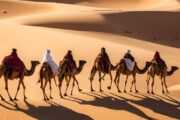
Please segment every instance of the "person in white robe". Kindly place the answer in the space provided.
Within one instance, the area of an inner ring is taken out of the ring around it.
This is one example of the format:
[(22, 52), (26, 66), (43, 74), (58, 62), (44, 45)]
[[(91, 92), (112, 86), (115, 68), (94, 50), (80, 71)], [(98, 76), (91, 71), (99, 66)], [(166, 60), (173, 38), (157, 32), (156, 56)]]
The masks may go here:
[(58, 73), (58, 65), (53, 61), (50, 50), (47, 50), (44, 55), (42, 62), (42, 64), (46, 62), (46, 64), (47, 62), (50, 67), (52, 71), (54, 76), (58, 75), (59, 71)]
[(125, 54), (124, 56), (124, 60), (128, 69), (131, 71), (133, 71), (135, 64), (134, 57), (132, 57), (131, 53), (132, 52), (128, 49)]

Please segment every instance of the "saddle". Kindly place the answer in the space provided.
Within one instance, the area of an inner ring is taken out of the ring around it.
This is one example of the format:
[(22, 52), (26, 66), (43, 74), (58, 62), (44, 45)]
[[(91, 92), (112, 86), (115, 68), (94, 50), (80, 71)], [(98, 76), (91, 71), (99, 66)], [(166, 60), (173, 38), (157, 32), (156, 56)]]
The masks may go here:
[(101, 68), (101, 70), (105, 73), (109, 73), (109, 64), (110, 64), (108, 60), (104, 57), (100, 56), (98, 56), (95, 61), (96, 62), (98, 62), (100, 64)]

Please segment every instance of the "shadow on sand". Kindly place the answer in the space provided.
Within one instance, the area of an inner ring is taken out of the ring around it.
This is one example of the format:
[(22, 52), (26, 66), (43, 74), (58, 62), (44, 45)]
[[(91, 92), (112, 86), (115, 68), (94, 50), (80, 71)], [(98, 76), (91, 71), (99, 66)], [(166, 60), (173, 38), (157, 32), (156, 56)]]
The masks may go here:
[[(141, 117), (145, 119), (156, 119), (154, 118), (153, 118), (141, 110), (131, 104), (129, 103), (131, 103), (144, 107), (153, 111), (154, 113), (159, 114), (165, 115), (172, 118), (179, 119), (180, 119), (180, 111), (179, 106), (180, 108), (180, 102), (167, 95), (163, 96), (157, 95), (150, 95), (141, 93), (137, 94), (129, 94), (130, 96), (139, 98), (141, 100), (138, 100), (128, 99), (117, 94), (110, 93), (110, 95), (105, 93), (101, 93), (104, 95), (93, 93), (83, 93), (89, 96), (93, 96), (95, 99), (92, 101), (87, 101), (81, 100), (81, 102), (78, 102), (81, 104), (97, 106), (115, 110), (122, 110), (130, 112)], [(78, 100), (76, 101), (80, 101), (80, 100), (81, 99), (72, 97), (73, 98)]]
[(10, 108), (2, 104), (0, 104), (0, 106), (4, 107), (5, 108), (10, 110), (19, 111), (24, 113), (36, 119), (41, 120), (55, 120), (59, 119), (64, 120), (91, 120), (93, 119), (88, 116), (80, 113), (78, 113), (72, 110), (62, 106), (56, 103), (51, 101), (47, 102), (50, 106), (41, 106), (37, 107), (32, 104), (31, 105), (28, 101), (24, 101), (28, 108), (27, 110), (19, 107), (17, 103), (15, 102), (13, 102), (13, 104), (6, 101), (4, 101), (8, 104), (15, 108), (15, 109)]
[[(180, 119), (180, 114), (179, 116), (180, 110), (180, 102), (169, 95), (151, 95), (143, 93), (133, 94), (129, 93), (125, 94), (131, 97), (124, 98), (126, 97), (123, 95), (111, 93), (99, 93), (92, 92), (88, 93), (83, 93), (83, 95), (85, 95), (93, 97), (94, 99), (90, 101), (85, 100), (71, 96), (69, 96), (65, 99), (70, 101), (79, 103), (81, 105), (89, 105), (98, 107), (102, 107), (114, 110), (120, 110), (127, 111), (145, 119), (157, 119), (155, 118), (154, 118), (137, 107), (135, 106), (137, 105), (153, 111), (155, 114), (159, 114), (167, 116), (171, 118), (178, 119)], [(15, 108), (15, 109), (10, 108), (4, 105), (5, 104), (0, 104), (0, 106), (1, 106), (7, 109), (16, 111), (20, 111), (36, 119), (43, 120), (54, 120), (58, 118), (58, 119), (69, 120), (75, 119), (80, 120), (92, 120), (92, 118), (86, 115), (78, 113), (74, 111), (69, 108), (67, 108), (56, 103), (51, 101), (47, 102), (50, 106), (43, 106), (37, 107), (27, 101), (24, 101), (28, 108), (27, 110), (25, 109), (20, 108), (16, 102), (12, 103), (5, 101), (6, 103)], [(133, 97), (137, 98), (135, 99), (131, 98)]]

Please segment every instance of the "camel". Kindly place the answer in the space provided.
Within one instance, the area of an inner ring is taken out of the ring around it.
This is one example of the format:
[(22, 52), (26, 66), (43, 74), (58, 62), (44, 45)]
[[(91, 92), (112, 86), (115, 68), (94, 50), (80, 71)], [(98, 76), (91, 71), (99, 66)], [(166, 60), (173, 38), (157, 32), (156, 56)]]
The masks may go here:
[[(54, 76), (52, 71), (50, 67), (47, 63), (44, 63), (41, 68), (39, 73), (40, 77), (38, 82), (42, 83), (41, 84), (41, 88), (43, 93), (44, 99), (45, 100), (53, 99), (51, 92), (52, 93), (51, 79), (53, 78), (55, 82), (56, 86), (57, 86), (55, 78), (55, 76)], [(49, 83), (50, 95), (50, 97), (48, 98), (46, 94), (45, 91), (45, 89), (47, 85), (47, 83)], [(43, 84), (43, 78), (45, 81), (44, 87)]]
[[(38, 61), (31, 61), (31, 67), (29, 71), (25, 66), (23, 72), (20, 73), (12, 71), (12, 69), (7, 65), (9, 64), (2, 64), (0, 68), (0, 79), (3, 75), (4, 76), (5, 84), (5, 88), (11, 101), (13, 101), (13, 100), (8, 90), (8, 80), (13, 80), (18, 78), (19, 80), (18, 86), (17, 88), (17, 92), (16, 92), (14, 100), (17, 100), (17, 96), (20, 88), (21, 83), (22, 85), (24, 90), (23, 95), (24, 93), (24, 99), (28, 99), (27, 98), (25, 94), (25, 87), (26, 89), (24, 82), (24, 80), (23, 82), (25, 76), (29, 76), (33, 75), (34, 72), (37, 65), (41, 63)], [(8, 73), (6, 75), (5, 73), (5, 69), (8, 69)]]
[(164, 88), (165, 87), (167, 93), (169, 93), (168, 89), (167, 88), (166, 80), (166, 76), (171, 76), (175, 71), (179, 69), (178, 67), (174, 66), (172, 66), (170, 71), (167, 71), (167, 67), (163, 67), (165, 68), (160, 70), (161, 69), (157, 67), (159, 67), (158, 65), (154, 63), (155, 64), (152, 64), (147, 74), (147, 82), (146, 80), (147, 84), (147, 93), (150, 93), (149, 90), (149, 84), (151, 76), (152, 78), (152, 82), (151, 87), (152, 85), (152, 89), (151, 93), (153, 94), (154, 94), (154, 90), (153, 89), (154, 85), (155, 75), (159, 76), (161, 80), (162, 89), (162, 93), (165, 93)]
[[(118, 69), (117, 69), (114, 81), (116, 86), (118, 90), (118, 92), (121, 92), (119, 88), (120, 76), (121, 73), (125, 75), (126, 75), (126, 77), (124, 91), (126, 94), (126, 87), (128, 79), (128, 78), (131, 74), (133, 76), (133, 80), (131, 85), (130, 92), (132, 92), (132, 88), (134, 84), (135, 92), (139, 92), (138, 91), (136, 87), (136, 73), (141, 74), (143, 74), (147, 71), (151, 64), (150, 62), (146, 62), (146, 64), (144, 68), (143, 69), (139, 69), (139, 67), (138, 67), (136, 62), (133, 70), (134, 71), (130, 71), (127, 67), (125, 62), (124, 62), (120, 64), (119, 63)], [(110, 87), (112, 85), (111, 83)]]
[[(106, 73), (103, 71), (99, 60), (95, 61), (95, 62), (92, 69), (91, 70), (91, 74), (89, 80), (90, 78), (91, 90), (92, 91), (96, 91), (93, 89), (92, 82), (97, 71), (98, 71), (99, 77), (100, 92), (104, 92), (103, 91), (101, 87), (101, 80), (104, 80), (104, 78), (107, 73)], [(118, 65), (118, 64), (115, 66), (114, 67), (111, 63), (109, 70), (110, 72), (109, 73), (111, 81), (112, 84), (112, 78), (113, 80), (112, 76), (111, 71), (113, 71), (117, 69)], [(102, 73), (104, 74), (102, 78), (101, 76), (101, 72)], [(111, 89), (111, 86), (106, 87), (109, 89)]]
[(61, 90), (63, 80), (65, 77), (66, 83), (66, 90), (64, 94), (64, 96), (67, 96), (67, 89), (68, 89), (71, 78), (73, 78), (73, 84), (71, 92), (71, 96), (73, 93), (73, 89), (75, 85), (75, 81), (77, 84), (78, 89), (81, 93), (82, 89), (80, 89), (79, 84), (75, 76), (81, 72), (84, 66), (87, 62), (84, 60), (80, 60), (79, 63), (79, 67), (75, 68), (72, 72), (70, 69), (69, 64), (67, 61), (63, 61), (63, 63), (61, 60), (59, 67), (59, 72), (60, 70), (58, 77), (59, 81), (59, 85), (58, 85), (60, 93), (60, 97), (63, 98)]

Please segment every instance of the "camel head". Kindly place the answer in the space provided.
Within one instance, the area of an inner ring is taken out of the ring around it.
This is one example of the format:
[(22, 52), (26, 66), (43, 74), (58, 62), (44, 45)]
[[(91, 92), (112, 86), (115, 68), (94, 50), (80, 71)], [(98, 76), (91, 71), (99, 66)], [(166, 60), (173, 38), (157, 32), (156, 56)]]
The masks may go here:
[(167, 71), (167, 76), (171, 76), (175, 71), (179, 69), (177, 66), (172, 66), (170, 71)]
[(79, 63), (79, 65), (83, 65), (82, 66), (88, 62), (84, 60), (80, 60)]
[(41, 63), (38, 61), (31, 61), (31, 64), (35, 66), (39, 65)]
[(171, 66), (172, 70), (177, 71), (175, 70), (179, 70), (180, 69), (176, 66), (172, 66), (172, 68)]

